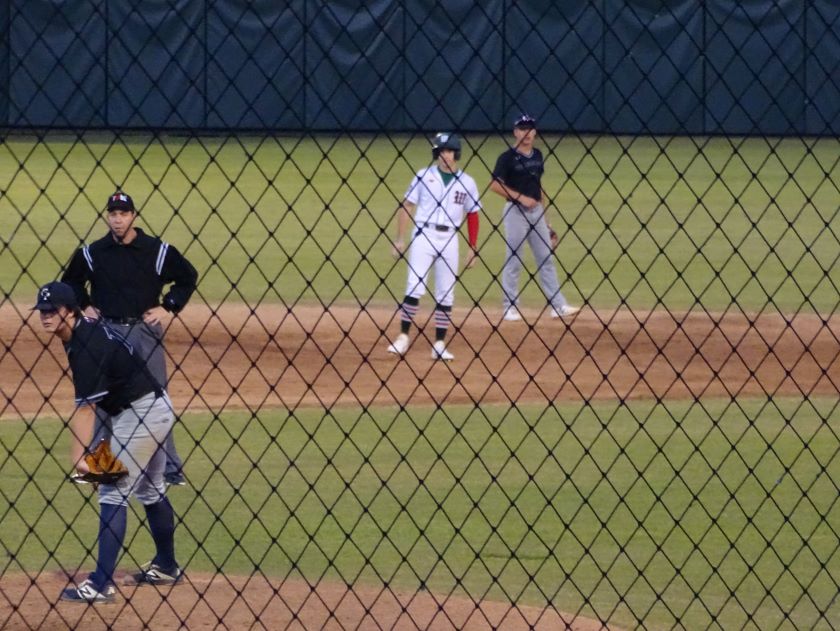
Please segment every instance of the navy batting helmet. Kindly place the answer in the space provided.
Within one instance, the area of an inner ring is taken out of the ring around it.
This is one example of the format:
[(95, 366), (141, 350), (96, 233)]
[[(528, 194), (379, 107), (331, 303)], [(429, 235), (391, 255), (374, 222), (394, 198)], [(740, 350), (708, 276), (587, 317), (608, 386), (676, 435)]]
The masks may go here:
[(447, 132), (437, 133), (432, 142), (433, 147), (432, 150), (433, 159), (437, 159), (441, 150), (444, 149), (454, 150), (455, 160), (460, 160), (461, 154), (461, 144), (460, 140), (456, 134)]

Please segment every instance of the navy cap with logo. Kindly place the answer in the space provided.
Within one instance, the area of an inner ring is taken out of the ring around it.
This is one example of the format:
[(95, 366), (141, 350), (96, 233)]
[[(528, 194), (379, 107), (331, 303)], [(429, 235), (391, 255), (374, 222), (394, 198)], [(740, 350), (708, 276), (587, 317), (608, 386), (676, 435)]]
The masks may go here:
[(128, 195), (120, 191), (118, 191), (108, 198), (107, 208), (108, 212), (118, 210), (136, 212), (136, 210), (132, 198)]
[(53, 281), (41, 287), (38, 292), (36, 303), (32, 310), (47, 311), (54, 311), (63, 306), (72, 309), (77, 307), (77, 301), (75, 293), (71, 286), (65, 283), (58, 281)]
[(527, 129), (536, 129), (536, 119), (533, 117), (525, 113), (522, 113), (515, 119), (513, 124), (514, 128)]

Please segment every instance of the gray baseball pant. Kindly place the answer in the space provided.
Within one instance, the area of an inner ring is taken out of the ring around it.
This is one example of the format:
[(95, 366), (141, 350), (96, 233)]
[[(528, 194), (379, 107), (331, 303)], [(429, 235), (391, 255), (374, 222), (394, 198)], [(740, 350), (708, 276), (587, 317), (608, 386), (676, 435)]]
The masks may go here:
[(158, 503), (165, 497), (166, 487), (164, 482), (165, 454), (161, 446), (166, 437), (171, 431), (175, 418), (169, 398), (166, 394), (159, 397), (152, 392), (132, 402), (129, 408), (110, 418), (113, 430), (110, 440), (112, 452), (127, 467), (129, 474), (112, 485), (99, 485), (99, 501), (103, 504), (126, 505), (132, 493), (144, 506)]
[(503, 209), (503, 223), (505, 231), (506, 249), (506, 256), (502, 273), (503, 305), (505, 309), (517, 305), (520, 293), (519, 286), (519, 278), (523, 265), (524, 246), (527, 241), (534, 256), (538, 271), (538, 277), (542, 290), (551, 306), (558, 310), (568, 304), (561, 291), (555, 268), (548, 227), (543, 206), (539, 205), (529, 210), (522, 209), (516, 204), (508, 202)]
[[(163, 342), (164, 331), (160, 324), (149, 325), (144, 322), (139, 322), (133, 325), (125, 324), (106, 323), (107, 325), (123, 335), (131, 344), (140, 357), (144, 359), (151, 374), (158, 384), (165, 389), (168, 383)], [(173, 434), (171, 432), (164, 438), (164, 447), (166, 464), (165, 469), (165, 475), (181, 473), (183, 465), (182, 461), (176, 450)], [(91, 447), (95, 447), (103, 438), (108, 439), (111, 435), (112, 422), (108, 414), (97, 407), (95, 426)]]

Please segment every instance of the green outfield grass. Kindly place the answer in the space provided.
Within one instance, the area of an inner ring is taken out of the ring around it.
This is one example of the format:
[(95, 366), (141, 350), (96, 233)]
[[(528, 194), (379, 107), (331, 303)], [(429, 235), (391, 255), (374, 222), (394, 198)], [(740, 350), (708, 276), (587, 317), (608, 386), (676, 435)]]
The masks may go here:
[[(549, 602), (563, 611), (596, 612), (621, 626), (644, 620), (646, 628), (669, 628), (678, 615), (682, 627), (775, 628), (784, 617), (798, 628), (826, 628), (840, 624), (838, 604), (840, 511), (836, 482), (840, 477), (837, 400), (778, 399), (731, 403), (721, 401), (575, 405), (433, 409), (343, 409), (225, 414), (219, 419), (193, 414), (177, 430), (192, 486), (173, 490), (170, 495), (182, 520), (177, 536), (180, 560), (193, 572), (253, 573), (389, 585), (410, 590), (423, 588), (537, 605)], [(67, 442), (59, 421), (41, 420), (30, 425), (13, 420), (0, 424), (3, 449), (0, 541), (5, 559), (3, 572), (91, 566), (96, 529), (94, 508), (86, 503), (90, 493), (62, 481)], [(151, 555), (149, 536), (136, 531), (137, 518), (130, 518), (130, 555), (139, 563)]]
[[(40, 140), (10, 135), (0, 148), (0, 290), (28, 301), (35, 285), (55, 276), (80, 241), (100, 236), (105, 231), (98, 212), (117, 182), (142, 205), (141, 223), (182, 249), (201, 272), (200, 294), (207, 301), (231, 300), (392, 302), (404, 292), (405, 268), (390, 258), (388, 236), (393, 235), (392, 215), (414, 171), (429, 163), (429, 144), (423, 136), (211, 137), (123, 136), (90, 133), (81, 138), (51, 134)], [(840, 175), (837, 139), (546, 137), (541, 141), (548, 158), (545, 186), (552, 201), (551, 216), (562, 237), (559, 259), (564, 289), (573, 302), (611, 308), (624, 302), (639, 309), (658, 307), (724, 309), (736, 302), (740, 308), (835, 311), (839, 299), (837, 198)], [(503, 138), (467, 135), (463, 163), (479, 184), (485, 207), (481, 241), (482, 265), (463, 277), (457, 302), (498, 304), (500, 292), (496, 278), (502, 265), (503, 245), (499, 230), (501, 200), (486, 190), (493, 163), (504, 146)], [(532, 282), (523, 301), (538, 306), (541, 296)]]

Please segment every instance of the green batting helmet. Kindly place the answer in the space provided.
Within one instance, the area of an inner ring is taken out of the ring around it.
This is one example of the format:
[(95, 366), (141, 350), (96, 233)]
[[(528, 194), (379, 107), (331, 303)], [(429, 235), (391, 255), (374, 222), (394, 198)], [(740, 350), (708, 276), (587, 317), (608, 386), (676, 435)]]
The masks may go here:
[(455, 159), (460, 161), (461, 153), (461, 143), (459, 138), (456, 134), (447, 132), (441, 132), (436, 135), (432, 142), (432, 154), (434, 159), (437, 159), (441, 150), (448, 149), (454, 151)]

